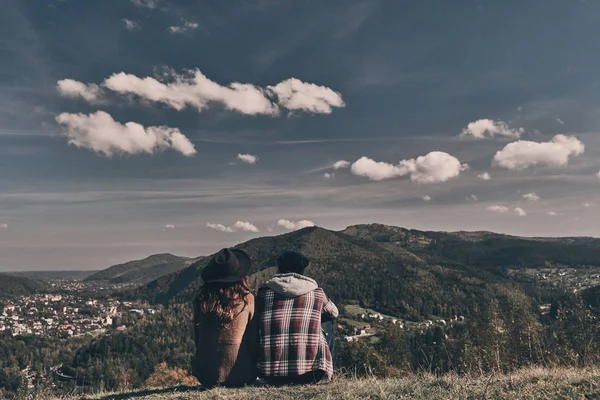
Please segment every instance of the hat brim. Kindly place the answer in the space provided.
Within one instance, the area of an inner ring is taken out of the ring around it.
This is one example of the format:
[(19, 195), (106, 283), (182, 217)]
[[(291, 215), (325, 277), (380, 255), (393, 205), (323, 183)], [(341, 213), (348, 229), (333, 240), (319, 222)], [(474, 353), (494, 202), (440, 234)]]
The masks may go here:
[[(247, 277), (251, 267), (251, 261), (249, 256), (244, 251), (237, 249), (230, 249), (235, 254), (237, 258), (239, 263), (239, 267), (236, 272), (236, 273), (229, 276), (216, 279), (204, 280), (204, 282), (211, 283), (234, 283), (242, 281), (243, 279)], [(212, 259), (205, 268), (212, 267), (213, 261)]]

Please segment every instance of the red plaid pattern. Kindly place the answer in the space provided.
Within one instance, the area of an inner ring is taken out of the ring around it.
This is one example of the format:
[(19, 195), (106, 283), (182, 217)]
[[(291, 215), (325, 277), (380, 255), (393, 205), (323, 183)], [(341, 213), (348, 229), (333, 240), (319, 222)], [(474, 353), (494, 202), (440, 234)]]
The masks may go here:
[(318, 288), (306, 294), (296, 297), (285, 297), (264, 286), (258, 290), (258, 302), (260, 334), (260, 350), (259, 370), (262, 377), (275, 377), (296, 376), (318, 370), (324, 370), (329, 380), (333, 378), (333, 367), (331, 354), (321, 327), (321, 313), (329, 314), (333, 317), (337, 317), (338, 311), (334, 303), (329, 300), (322, 289)]

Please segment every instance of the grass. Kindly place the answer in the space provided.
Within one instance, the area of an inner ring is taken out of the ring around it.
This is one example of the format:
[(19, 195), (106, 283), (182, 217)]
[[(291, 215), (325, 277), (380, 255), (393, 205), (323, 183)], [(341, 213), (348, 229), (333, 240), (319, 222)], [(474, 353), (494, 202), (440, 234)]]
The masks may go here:
[[(177, 400), (181, 399), (200, 400), (237, 400), (241, 399), (256, 400), (326, 399), (331, 400), (343, 400), (366, 399), (376, 400), (417, 399), (431, 400), (448, 399), (512, 399), (600, 399), (600, 368), (588, 369), (577, 369), (563, 368), (555, 369), (530, 368), (503, 375), (483, 375), (475, 377), (451, 375), (439, 377), (429, 374), (414, 374), (399, 378), (375, 379), (338, 379), (332, 383), (313, 386), (299, 386), (275, 387), (261, 386), (233, 389), (220, 388), (204, 391), (199, 388), (184, 387), (148, 390), (135, 392), (96, 395), (88, 397), (71, 397), (62, 399), (119, 400), (133, 399), (146, 400)], [(39, 398), (36, 400), (50, 400)]]

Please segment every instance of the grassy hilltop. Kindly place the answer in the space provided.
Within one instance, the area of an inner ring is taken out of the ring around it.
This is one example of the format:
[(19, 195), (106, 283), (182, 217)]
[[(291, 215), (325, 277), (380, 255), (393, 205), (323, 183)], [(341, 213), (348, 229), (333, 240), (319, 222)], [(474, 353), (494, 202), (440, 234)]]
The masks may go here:
[[(160, 389), (151, 389), (133, 392), (106, 394), (84, 397), (70, 397), (66, 399), (123, 400), (128, 399), (151, 400), (173, 400), (177, 399), (206, 400), (237, 400), (241, 399), (256, 400), (326, 399), (333, 400), (376, 399), (384, 400), (401, 399), (421, 399), (428, 400), (453, 399), (600, 399), (600, 369), (556, 369), (526, 368), (507, 375), (483, 375), (475, 377), (451, 375), (439, 377), (429, 374), (415, 374), (399, 378), (377, 379), (339, 379), (332, 383), (315, 386), (259, 387), (252, 387), (241, 389), (229, 389), (219, 388), (207, 391), (191, 387), (183, 387)], [(39, 396), (37, 400), (50, 400)]]

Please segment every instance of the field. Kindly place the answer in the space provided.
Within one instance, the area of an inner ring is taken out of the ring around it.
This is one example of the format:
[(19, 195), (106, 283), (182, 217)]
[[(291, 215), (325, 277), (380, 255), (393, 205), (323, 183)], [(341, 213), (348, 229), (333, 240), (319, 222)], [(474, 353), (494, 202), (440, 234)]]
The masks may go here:
[[(504, 375), (483, 375), (474, 377), (450, 375), (439, 377), (427, 374), (411, 375), (394, 379), (348, 379), (338, 379), (333, 383), (314, 386), (290, 386), (277, 388), (262, 386), (234, 389), (219, 388), (204, 392), (201, 388), (182, 387), (113, 394), (104, 394), (88, 397), (71, 397), (62, 399), (117, 400), (133, 399), (146, 400), (177, 400), (181, 399), (204, 400), (236, 400), (241, 399), (260, 400), (325, 399), (335, 400), (368, 399), (376, 400), (415, 399), (433, 400), (449, 399), (600, 399), (600, 369), (570, 369), (566, 368), (554, 369), (531, 368)], [(33, 397), (38, 400), (56, 400), (49, 397)]]

